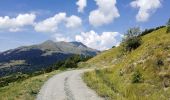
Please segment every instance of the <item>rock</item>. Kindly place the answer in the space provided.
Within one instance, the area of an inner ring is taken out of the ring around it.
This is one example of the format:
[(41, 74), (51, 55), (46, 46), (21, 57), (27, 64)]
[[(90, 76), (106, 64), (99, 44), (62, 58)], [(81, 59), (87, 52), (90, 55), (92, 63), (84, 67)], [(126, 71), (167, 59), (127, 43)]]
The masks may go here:
[(170, 74), (167, 72), (169, 71), (165, 72), (161, 72), (160, 71), (159, 76), (163, 81), (163, 87), (166, 88), (170, 87)]
[(163, 86), (166, 88), (170, 87), (170, 82), (169, 78), (165, 78), (163, 81)]
[(170, 63), (170, 58), (167, 58), (167, 62)]
[(168, 54), (168, 58), (170, 58), (170, 54)]
[(160, 72), (159, 74), (160, 78), (170, 78), (170, 74), (167, 73), (169, 72)]

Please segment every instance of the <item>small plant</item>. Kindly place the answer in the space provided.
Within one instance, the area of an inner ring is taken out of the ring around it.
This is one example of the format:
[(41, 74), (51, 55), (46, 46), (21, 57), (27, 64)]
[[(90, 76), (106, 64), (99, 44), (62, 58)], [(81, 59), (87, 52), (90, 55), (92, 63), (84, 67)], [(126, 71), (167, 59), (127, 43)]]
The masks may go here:
[(132, 83), (138, 83), (142, 82), (142, 75), (138, 70), (134, 72), (132, 76)]
[(31, 89), (30, 91), (30, 95), (37, 95), (38, 91), (36, 90)]

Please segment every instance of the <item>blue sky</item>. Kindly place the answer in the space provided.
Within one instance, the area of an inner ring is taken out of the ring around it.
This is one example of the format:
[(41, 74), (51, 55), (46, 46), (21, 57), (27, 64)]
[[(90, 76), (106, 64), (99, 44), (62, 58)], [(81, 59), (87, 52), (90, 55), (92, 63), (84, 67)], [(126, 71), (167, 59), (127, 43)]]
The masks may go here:
[[(51, 39), (55, 41), (79, 41), (90, 47), (101, 50), (104, 50), (109, 48), (120, 43), (122, 36), (126, 31), (129, 27), (139, 26), (143, 29), (148, 28), (164, 25), (170, 17), (170, 13), (168, 13), (170, 9), (170, 0), (86, 0), (25, 0), (1, 0), (0, 7), (0, 51), (3, 51), (21, 46), (41, 43), (47, 40)], [(85, 8), (80, 10), (79, 7)]]

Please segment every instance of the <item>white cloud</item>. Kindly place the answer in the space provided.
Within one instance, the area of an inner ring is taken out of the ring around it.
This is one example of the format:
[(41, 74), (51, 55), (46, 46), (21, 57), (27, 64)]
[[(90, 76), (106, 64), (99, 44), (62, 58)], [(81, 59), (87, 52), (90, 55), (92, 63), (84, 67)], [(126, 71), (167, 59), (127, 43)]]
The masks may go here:
[(102, 26), (103, 24), (107, 24), (111, 23), (114, 19), (119, 17), (119, 15), (120, 17), (119, 12), (116, 6), (116, 0), (95, 0), (97, 5), (98, 5), (98, 8), (97, 9), (90, 12), (89, 19), (90, 24), (94, 26)]
[(15, 28), (15, 32), (19, 29), (25, 26), (29, 25), (33, 25), (34, 23), (34, 19), (35, 21), (36, 15), (34, 14), (20, 14), (15, 18), (10, 18), (9, 16), (1, 17), (0, 18), (0, 29), (6, 29), (10, 31), (10, 30), (14, 31)]
[(152, 13), (158, 9), (161, 5), (161, 0), (136, 0), (134, 1), (133, 1), (129, 4), (134, 8), (139, 8), (138, 14), (136, 16), (137, 21), (142, 22), (143, 22), (147, 21)]
[(78, 7), (78, 12), (79, 12), (83, 13), (84, 11), (84, 9), (87, 5), (87, 0), (78, 0), (76, 3), (76, 4)]
[(78, 17), (74, 15), (71, 16), (66, 19), (67, 23), (66, 21), (66, 27), (69, 28), (75, 28), (81, 26), (82, 22), (82, 20)]
[(53, 33), (57, 32), (58, 28), (58, 26), (62, 24), (63, 25), (68, 28), (76, 28), (80, 26), (81, 26), (82, 21), (81, 20), (78, 16), (73, 15), (69, 17), (66, 16), (66, 13), (62, 12), (64, 13), (59, 13), (52, 17), (48, 18), (45, 20), (40, 22), (35, 25), (35, 30), (38, 32), (42, 32), (49, 33), (47, 32)]
[(62, 22), (66, 19), (66, 13), (58, 13), (60, 14), (56, 14), (56, 15), (45, 20), (40, 22), (35, 25), (35, 30), (38, 32), (55, 32), (58, 28), (58, 24)]
[(9, 31), (12, 32), (18, 32), (23, 30), (20, 28), (10, 28)]
[(100, 35), (94, 31), (93, 30), (89, 32), (83, 32), (79, 35), (77, 35), (75, 36), (75, 40), (83, 43), (89, 47), (94, 48), (100, 50), (105, 50), (110, 48), (114, 45), (118, 45), (119, 43), (119, 39), (123, 36), (117, 32), (104, 32)]
[(54, 37), (55, 41), (63, 41), (68, 42), (73, 41), (68, 37), (66, 37), (61, 34), (56, 34), (54, 35), (55, 39)]

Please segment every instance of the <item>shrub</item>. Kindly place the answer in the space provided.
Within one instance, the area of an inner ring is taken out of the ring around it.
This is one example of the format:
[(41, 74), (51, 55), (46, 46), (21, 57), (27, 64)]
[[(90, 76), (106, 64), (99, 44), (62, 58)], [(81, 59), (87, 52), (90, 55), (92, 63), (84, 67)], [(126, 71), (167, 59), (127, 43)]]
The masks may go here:
[(63, 67), (68, 68), (77, 68), (77, 65), (73, 60), (69, 59), (70, 60), (66, 60), (65, 65), (64, 63)]
[(142, 82), (142, 75), (138, 70), (134, 72), (132, 76), (132, 83), (138, 83)]
[(167, 26), (167, 31), (165, 32), (170, 33), (170, 26)]
[(127, 32), (124, 39), (123, 38), (124, 48), (126, 51), (131, 51), (137, 48), (141, 45), (141, 37), (139, 36), (140, 34), (141, 33), (139, 28), (133, 27), (135, 28), (130, 28)]
[(45, 73), (48, 73), (53, 71), (53, 67), (51, 66), (49, 66), (49, 67), (45, 69)]
[(136, 38), (132, 38), (127, 40), (126, 42), (127, 44), (126, 45), (126, 49), (125, 47), (126, 51), (130, 51), (135, 49), (139, 47), (141, 44), (141, 39), (137, 37)]
[(17, 74), (12, 74), (12, 75), (0, 78), (0, 87), (6, 86), (10, 83), (17, 81), (21, 81), (29, 78), (29, 75), (20, 73), (15, 73)]
[(117, 46), (112, 46), (112, 48), (115, 48)]
[(170, 18), (167, 23), (167, 31), (165, 32), (169, 33), (170, 31)]
[(158, 59), (157, 62), (157, 66), (159, 66), (159, 67), (164, 65), (164, 62), (160, 59)]
[(72, 55), (72, 56), (66, 59), (67, 60), (60, 61), (52, 65), (50, 69), (49, 67), (49, 71), (55, 70), (58, 69), (72, 68), (77, 68), (78, 67), (78, 63), (81, 62), (87, 61), (89, 59), (93, 57), (91, 56), (86, 56), (76, 55)]

